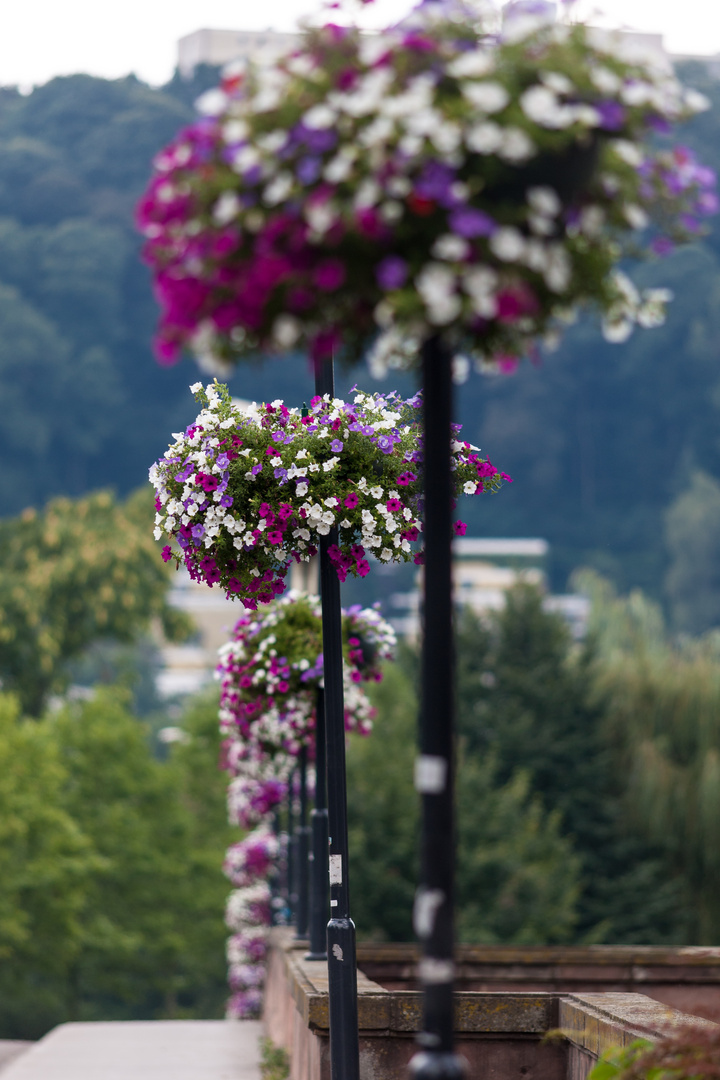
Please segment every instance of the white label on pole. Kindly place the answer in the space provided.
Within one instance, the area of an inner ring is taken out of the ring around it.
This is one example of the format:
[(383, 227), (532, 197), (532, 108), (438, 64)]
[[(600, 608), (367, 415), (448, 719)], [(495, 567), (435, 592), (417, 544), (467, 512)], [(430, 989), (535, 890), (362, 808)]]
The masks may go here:
[(429, 755), (420, 755), (415, 762), (415, 772), (414, 781), (416, 790), (422, 794), (441, 794), (446, 787), (448, 763), (444, 757)]
[(445, 899), (445, 893), (439, 889), (427, 889), (420, 887), (416, 893), (413, 912), (413, 926), (418, 938), (425, 939), (433, 933), (437, 912)]
[(330, 885), (341, 885), (343, 880), (342, 865), (342, 855), (337, 854), (329, 856), (329, 881)]
[(334, 899), (330, 901), (330, 904), (331, 908), (337, 907), (338, 905), (338, 901)]
[(445, 984), (453, 981), (454, 975), (454, 963), (449, 960), (445, 960), (434, 958), (425, 958), (420, 961), (418, 969), (420, 980), (425, 984)]

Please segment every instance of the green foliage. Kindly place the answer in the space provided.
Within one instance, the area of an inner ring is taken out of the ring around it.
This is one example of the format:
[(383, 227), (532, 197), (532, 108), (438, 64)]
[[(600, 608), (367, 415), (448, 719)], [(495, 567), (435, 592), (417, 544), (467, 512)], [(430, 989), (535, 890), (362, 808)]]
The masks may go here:
[(694, 1022), (672, 1027), (654, 1041), (638, 1039), (623, 1047), (615, 1047), (605, 1052), (589, 1075), (588, 1080), (710, 1080), (718, 1075), (720, 1068), (720, 1030), (716, 1024)]
[[(505, 784), (498, 780), (494, 761), (464, 751), (460, 757), (457, 776), (458, 828), (457, 893), (459, 934), (463, 940), (526, 943), (567, 940), (574, 924), (578, 866), (569, 842), (559, 835), (559, 815), (546, 813), (530, 793), (527, 775), (517, 772)], [(354, 917), (361, 937), (377, 940), (412, 940), (411, 911), (417, 879), (418, 802), (413, 783), (417, 705), (411, 683), (399, 665), (386, 666), (385, 680), (372, 691), (379, 716), (371, 739), (353, 741), (348, 756), (348, 805)]]
[(697, 634), (720, 624), (720, 485), (714, 478), (703, 472), (695, 472), (692, 477), (690, 486), (673, 501), (666, 514), (666, 541), (671, 560), (665, 581), (665, 589), (670, 601), (674, 625), (681, 630)]
[(610, 586), (590, 573), (578, 577), (578, 584), (593, 597), (592, 631), (596, 636), (599, 660), (595, 684), (606, 701), (607, 737), (616, 773), (624, 777), (623, 810), (633, 825), (663, 856), (665, 879), (681, 882), (685, 893), (685, 941), (702, 944), (714, 942), (720, 932), (720, 685), (720, 639), (716, 631), (700, 639), (669, 640), (658, 607), (638, 593), (619, 599)]
[(52, 1025), (67, 1019), (207, 1017), (222, 1015), (225, 987), (223, 906), (228, 887), (219, 870), (231, 834), (224, 811), (224, 779), (218, 768), (217, 702), (197, 702), (187, 719), (190, 741), (163, 763), (152, 757), (145, 730), (127, 710), (124, 694), (105, 688), (92, 699), (36, 721), (18, 721), (8, 696), (0, 697), (0, 749), (4, 769), (0, 785), (1, 878), (0, 893), (0, 1001), (0, 1036), (36, 1038)]
[(566, 940), (648, 943), (682, 940), (683, 926), (678, 924), (678, 885), (668, 880), (657, 850), (624, 823), (623, 787), (604, 735), (604, 704), (592, 695), (592, 652), (572, 649), (567, 630), (560, 618), (543, 610), (540, 592), (524, 585), (508, 593), (506, 608), (484, 624), (466, 610), (460, 623), (458, 635), (458, 726), (474, 753), (494, 756), (499, 781), (507, 784), (518, 769), (528, 777), (530, 797), (539, 799), (546, 813), (559, 816), (560, 833), (570, 842), (581, 863), (581, 886), (577, 904), (577, 924)]
[(562, 835), (560, 812), (545, 813), (540, 798), (532, 792), (530, 773), (518, 770), (503, 784), (499, 782), (494, 759), (461, 754), (458, 771), (457, 792), (459, 845), (457, 878), (458, 938), (469, 943), (550, 944), (571, 940), (577, 918), (577, 901), (580, 890), (580, 862), (569, 837)]
[(290, 1061), (288, 1053), (284, 1048), (276, 1046), (269, 1038), (263, 1038), (261, 1042), (261, 1063), (260, 1067), (262, 1080), (287, 1080), (290, 1074)]
[(25, 712), (38, 716), (51, 690), (62, 689), (67, 677), (64, 665), (102, 636), (122, 641), (131, 641), (157, 617), (170, 638), (189, 632), (188, 622), (166, 603), (168, 576), (151, 535), (150, 495), (145, 491), (119, 505), (109, 493), (100, 492), (78, 500), (56, 499), (40, 514), (28, 509), (18, 518), (0, 522), (0, 669), (4, 687), (17, 693)]
[(417, 878), (418, 806), (413, 784), (413, 769), (417, 707), (412, 687), (399, 664), (386, 664), (383, 681), (368, 690), (378, 714), (369, 738), (352, 737), (347, 756), (347, 776), (351, 887), (353, 899), (353, 915), (360, 937), (378, 940), (410, 941), (413, 937), (411, 914)]
[(94, 875), (104, 870), (104, 864), (64, 804), (65, 774), (56, 742), (48, 739), (45, 725), (19, 719), (16, 703), (9, 695), (0, 695), (0, 934), (0, 998), (3, 1002), (0, 1033), (6, 1034), (17, 1005), (18, 983), (25, 981), (28, 992), (32, 991), (32, 1013), (26, 1004), (29, 1036), (41, 1033), (54, 1019), (58, 994), (54, 986), (75, 962), (79, 953), (87, 889)]

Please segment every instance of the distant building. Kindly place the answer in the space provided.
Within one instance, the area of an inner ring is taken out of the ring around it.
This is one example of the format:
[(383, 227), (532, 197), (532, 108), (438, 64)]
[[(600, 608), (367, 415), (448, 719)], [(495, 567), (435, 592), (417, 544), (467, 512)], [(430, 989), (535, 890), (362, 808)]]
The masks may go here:
[[(457, 607), (468, 607), (478, 615), (503, 609), (507, 591), (522, 582), (534, 585), (544, 592), (547, 587), (545, 565), (549, 547), (547, 540), (536, 538), (468, 538), (457, 538), (453, 544), (453, 582), (454, 602)], [(420, 632), (420, 593), (421, 575), (418, 574), (418, 588), (410, 592), (392, 594), (389, 602), (396, 610), (389, 620), (398, 634), (411, 640), (416, 640)], [(566, 619), (574, 638), (581, 639), (585, 633), (589, 611), (589, 600), (578, 595), (545, 596), (543, 605), (546, 610), (556, 611)]]
[[(189, 615), (196, 626), (195, 640), (189, 644), (174, 645), (166, 644), (161, 647), (162, 667), (155, 682), (161, 698), (173, 698), (196, 692), (212, 681), (218, 658), (218, 649), (229, 640), (235, 624), (245, 610), (240, 601), (227, 599), (220, 587), (210, 588), (206, 583), (193, 581), (185, 569), (181, 568), (173, 578), (173, 585), (168, 598), (170, 604)], [(317, 559), (312, 559), (307, 563), (293, 564), (290, 571), (289, 584), (292, 590), (316, 594), (318, 590), (318, 574)]]
[(179, 39), (178, 44), (178, 68), (183, 78), (191, 78), (197, 66), (201, 64), (221, 66), (238, 59), (251, 57), (260, 53), (270, 58), (274, 52), (280, 54), (288, 51), (299, 38), (298, 34), (277, 32), (273, 30), (259, 31), (225, 30), (221, 29), (199, 29)]

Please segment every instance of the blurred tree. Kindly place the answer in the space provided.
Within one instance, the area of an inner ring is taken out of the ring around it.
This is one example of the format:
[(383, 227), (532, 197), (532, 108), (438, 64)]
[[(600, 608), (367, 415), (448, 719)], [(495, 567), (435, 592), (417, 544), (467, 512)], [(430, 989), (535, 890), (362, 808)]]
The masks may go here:
[(4, 766), (0, 778), (0, 954), (0, 1037), (37, 1038), (53, 1025), (71, 1019), (147, 1019), (181, 1017), (221, 1017), (226, 994), (223, 909), (228, 886), (220, 871), (226, 846), (237, 833), (228, 826), (224, 809), (225, 778), (218, 769), (217, 701), (209, 697), (192, 705), (183, 744), (178, 744), (165, 762), (156, 760), (143, 727), (127, 709), (127, 694), (105, 687), (90, 700), (74, 703), (39, 721), (19, 721), (7, 695), (0, 697), (0, 752)]
[(606, 700), (608, 741), (616, 774), (623, 777), (623, 812), (634, 828), (664, 855), (665, 880), (679, 879), (684, 888), (683, 918), (686, 925), (685, 944), (712, 944), (720, 932), (720, 637), (716, 630), (703, 638), (671, 642), (665, 633), (660, 607), (637, 592), (626, 598), (619, 598), (610, 585), (591, 573), (578, 574), (577, 583), (593, 599), (592, 629), (598, 645), (597, 685)]
[[(532, 943), (568, 940), (573, 933), (578, 866), (570, 842), (559, 835), (559, 814), (547, 815), (530, 792), (527, 775), (517, 772), (505, 784), (498, 780), (493, 760), (464, 752), (460, 757), (457, 782), (458, 816), (457, 903), (460, 937), (472, 941)], [(353, 739), (348, 753), (348, 804), (354, 917), (360, 936), (377, 940), (412, 940), (412, 902), (417, 880), (418, 799), (413, 784), (417, 703), (410, 681), (399, 665), (388, 665), (384, 681), (371, 692), (378, 712), (374, 733), (367, 739)]]
[(509, 592), (505, 609), (483, 622), (466, 609), (460, 623), (458, 637), (458, 726), (470, 750), (481, 759), (488, 754), (495, 759), (498, 782), (508, 784), (519, 769), (529, 786), (529, 799), (538, 798), (546, 814), (558, 815), (562, 836), (570, 840), (580, 861), (581, 885), (577, 903), (576, 940), (639, 943), (682, 941), (686, 930), (680, 909), (678, 882), (668, 879), (660, 850), (626, 825), (623, 802), (624, 782), (616, 770), (604, 730), (605, 703), (593, 695), (593, 649), (573, 649), (566, 626), (558, 616), (544, 612), (539, 590), (522, 584)]
[(57, 499), (41, 515), (30, 509), (17, 518), (0, 523), (0, 674), (5, 688), (17, 692), (25, 712), (39, 716), (51, 690), (61, 690), (67, 679), (65, 664), (100, 637), (109, 637), (122, 641), (133, 641), (155, 617), (160, 619), (167, 637), (177, 638), (190, 630), (187, 618), (167, 604), (168, 574), (151, 534), (151, 493), (143, 491), (119, 505), (109, 493), (101, 492), (76, 501)]
[(49, 738), (46, 724), (20, 720), (16, 699), (0, 693), (0, 921), (0, 1036), (36, 1038), (55, 1023), (60, 1010), (68, 1008), (65, 975), (80, 953), (87, 894), (93, 875), (104, 869), (104, 864), (62, 801), (66, 775), (55, 740)]
[(665, 589), (669, 600), (674, 625), (681, 630), (697, 635), (720, 623), (720, 483), (708, 474), (698, 471), (693, 474), (690, 486), (675, 499), (666, 512), (666, 542), (671, 561), (665, 580)]

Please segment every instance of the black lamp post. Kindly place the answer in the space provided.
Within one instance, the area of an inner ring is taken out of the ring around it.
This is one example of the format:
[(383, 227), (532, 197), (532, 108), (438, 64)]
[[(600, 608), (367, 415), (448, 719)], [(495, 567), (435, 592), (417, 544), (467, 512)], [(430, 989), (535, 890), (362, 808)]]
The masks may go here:
[(324, 692), (320, 687), (317, 691), (315, 745), (315, 759), (316, 775), (314, 808), (311, 814), (310, 896), (309, 931), (309, 952), (305, 959), (327, 961), (327, 924), (329, 911), (328, 882), (328, 820), (326, 778), (326, 750)]
[(454, 1052), (453, 1021), (454, 939), (453, 917), (455, 848), (453, 794), (454, 706), (453, 702), (454, 662), (452, 579), (452, 475), (451, 470), (452, 356), (437, 334), (426, 341), (422, 348), (424, 406), (424, 519), (425, 561), (419, 757), (416, 762), (415, 784), (422, 798), (421, 878), (414, 909), (414, 926), (424, 948), (418, 971), (424, 994), (424, 1029), (418, 1040), (421, 1047), (409, 1066), (414, 1080), (460, 1080), (465, 1074), (465, 1060)]
[(307, 747), (303, 746), (300, 752), (298, 768), (299, 778), (299, 809), (298, 822), (295, 827), (295, 870), (294, 881), (296, 898), (294, 908), (296, 932), (296, 938), (303, 939), (308, 935), (308, 881), (309, 835), (310, 831), (307, 821)]
[[(330, 920), (327, 925), (327, 949), (329, 989), (330, 1051), (332, 1080), (359, 1080), (359, 1048), (355, 930), (350, 914), (348, 865), (348, 842), (343, 683), (342, 629), (339, 579), (328, 555), (328, 548), (338, 542), (337, 528), (333, 527), (327, 536), (321, 537), (320, 558), (324, 671), (324, 704), (326, 735), (326, 761), (329, 843)], [(317, 365), (315, 381), (317, 394), (334, 396), (334, 376), (332, 359)]]

